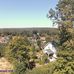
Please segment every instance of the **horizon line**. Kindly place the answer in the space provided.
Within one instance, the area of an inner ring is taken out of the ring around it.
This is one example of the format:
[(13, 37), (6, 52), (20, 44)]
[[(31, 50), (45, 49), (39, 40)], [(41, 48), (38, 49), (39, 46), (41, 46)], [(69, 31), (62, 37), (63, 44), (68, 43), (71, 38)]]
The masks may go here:
[(0, 29), (12, 29), (12, 28), (16, 29), (27, 28), (59, 28), (57, 27), (0, 27)]

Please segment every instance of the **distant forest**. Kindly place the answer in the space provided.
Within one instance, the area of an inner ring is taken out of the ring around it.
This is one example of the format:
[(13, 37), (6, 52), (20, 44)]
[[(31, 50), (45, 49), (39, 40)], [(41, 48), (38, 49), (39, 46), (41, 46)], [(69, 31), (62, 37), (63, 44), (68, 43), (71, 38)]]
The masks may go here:
[(10, 33), (25, 33), (23, 34), (28, 33), (32, 34), (34, 31), (41, 33), (45, 33), (54, 34), (58, 33), (58, 28), (0, 28), (0, 33), (7, 33), (5, 32)]

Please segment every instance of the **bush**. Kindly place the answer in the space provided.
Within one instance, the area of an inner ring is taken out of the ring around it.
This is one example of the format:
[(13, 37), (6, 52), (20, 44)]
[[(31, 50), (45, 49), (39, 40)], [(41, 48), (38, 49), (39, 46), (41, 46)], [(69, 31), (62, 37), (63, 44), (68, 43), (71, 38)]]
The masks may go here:
[(29, 52), (30, 48), (29, 50), (29, 45), (26, 43), (25, 38), (20, 36), (16, 36), (16, 37), (11, 39), (11, 40), (6, 47), (5, 51), (6, 49), (5, 53), (5, 57), (12, 63), (13, 63), (15, 72), (13, 73), (16, 74), (23, 74), (26, 70), (28, 67), (30, 56), (29, 57)]
[(4, 55), (5, 49), (4, 49), (6, 45), (2, 44), (0, 44), (0, 57), (3, 57)]
[(36, 68), (35, 68), (32, 70), (27, 72), (26, 74), (74, 74), (74, 62), (69, 62), (66, 60), (62, 58), (59, 58), (57, 61), (49, 63), (48, 65), (44, 65), (40, 67)]
[(39, 59), (39, 64), (44, 64), (49, 62), (48, 57), (46, 54), (42, 54), (44, 55)]
[(14, 72), (11, 74), (24, 74), (26, 70), (27, 64), (23, 62), (15, 64), (14, 68)]
[(57, 54), (59, 54), (56, 56), (60, 57), (64, 57), (62, 58), (66, 60), (69, 62), (69, 61), (73, 61), (74, 59), (74, 50), (69, 49), (71, 50), (64, 49), (66, 50), (59, 50)]

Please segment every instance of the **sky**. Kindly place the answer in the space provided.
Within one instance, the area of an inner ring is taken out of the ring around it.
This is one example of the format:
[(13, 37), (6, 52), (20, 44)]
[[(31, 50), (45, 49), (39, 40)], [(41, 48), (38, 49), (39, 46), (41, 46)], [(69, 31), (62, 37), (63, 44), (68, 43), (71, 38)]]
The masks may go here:
[(19, 28), (32, 27), (52, 27), (52, 23), (51, 20), (49, 20), (46, 16), (50, 8), (54, 8), (56, 6), (57, 2), (57, 0), (0, 0), (0, 28), (17, 28), (15, 27)]

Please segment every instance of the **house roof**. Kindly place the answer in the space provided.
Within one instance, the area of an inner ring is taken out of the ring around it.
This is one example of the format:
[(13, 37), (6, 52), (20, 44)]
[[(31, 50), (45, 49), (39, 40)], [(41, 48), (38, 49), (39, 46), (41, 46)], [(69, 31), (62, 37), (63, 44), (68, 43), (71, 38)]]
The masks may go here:
[(48, 54), (52, 53), (56, 53), (56, 49), (51, 42), (48, 42), (44, 47), (43, 52), (46, 53), (47, 51)]
[(43, 50), (43, 52), (49, 54), (53, 54), (54, 52), (52, 50), (48, 49), (47, 50)]

